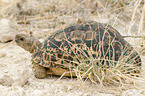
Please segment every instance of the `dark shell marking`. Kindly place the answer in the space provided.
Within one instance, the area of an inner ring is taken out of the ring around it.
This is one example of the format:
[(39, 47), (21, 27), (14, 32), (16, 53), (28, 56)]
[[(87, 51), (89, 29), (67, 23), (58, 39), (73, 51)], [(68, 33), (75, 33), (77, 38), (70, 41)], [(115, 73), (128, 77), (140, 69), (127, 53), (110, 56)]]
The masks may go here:
[[(51, 36), (47, 39), (41, 44), (39, 46), (35, 52), (32, 56), (32, 61), (41, 65), (45, 67), (60, 67), (64, 69), (68, 69), (78, 65), (79, 64), (74, 61), (80, 62), (81, 57), (88, 57), (93, 56), (94, 59), (100, 59), (101, 64), (103, 67), (104, 62), (107, 62), (107, 66), (109, 66), (110, 62), (109, 60), (111, 60), (115, 62), (124, 57), (126, 58), (126, 62), (130, 64), (131, 63), (138, 66), (140, 69), (141, 65), (141, 59), (137, 52), (133, 49), (129, 43), (123, 39), (119, 32), (109, 25), (108, 24), (104, 24), (92, 21), (88, 21), (90, 22), (84, 22), (86, 23), (72, 25), (68, 27), (63, 30), (60, 30), (53, 35)], [(101, 60), (102, 56), (105, 60)], [(96, 64), (100, 65), (100, 62)]]

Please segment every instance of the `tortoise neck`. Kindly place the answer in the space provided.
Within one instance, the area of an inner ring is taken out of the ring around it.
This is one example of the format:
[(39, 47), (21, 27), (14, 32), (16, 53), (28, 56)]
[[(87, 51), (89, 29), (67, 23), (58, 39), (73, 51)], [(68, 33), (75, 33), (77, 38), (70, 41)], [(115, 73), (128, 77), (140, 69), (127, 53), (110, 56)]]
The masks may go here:
[(39, 40), (35, 40), (29, 52), (32, 53), (36, 50), (40, 43), (40, 41)]

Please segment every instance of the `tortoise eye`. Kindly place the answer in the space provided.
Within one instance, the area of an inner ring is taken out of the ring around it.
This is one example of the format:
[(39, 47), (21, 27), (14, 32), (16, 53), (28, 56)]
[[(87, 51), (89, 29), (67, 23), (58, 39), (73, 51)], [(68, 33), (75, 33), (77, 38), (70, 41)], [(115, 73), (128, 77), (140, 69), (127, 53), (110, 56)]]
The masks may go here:
[(20, 38), (21, 41), (24, 41), (24, 38)]

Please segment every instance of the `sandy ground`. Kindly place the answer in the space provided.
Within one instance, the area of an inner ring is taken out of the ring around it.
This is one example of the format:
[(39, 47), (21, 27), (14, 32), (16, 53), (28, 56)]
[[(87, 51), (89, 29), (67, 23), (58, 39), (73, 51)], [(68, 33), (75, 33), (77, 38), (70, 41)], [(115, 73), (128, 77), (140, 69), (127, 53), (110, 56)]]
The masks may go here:
[[(141, 22), (139, 18), (141, 14), (138, 10), (142, 10), (140, 5), (135, 11), (134, 7), (136, 8), (134, 4), (139, 3), (132, 0), (122, 9), (119, 7), (121, 10), (117, 9), (116, 5), (112, 10), (112, 5), (110, 6), (108, 1), (109, 8), (108, 6), (104, 7), (106, 3), (99, 2), (95, 3), (93, 0), (71, 0), (73, 1), (67, 0), (42, 0), (42, 2), (38, 0), (23, 0), (19, 4), (23, 6), (20, 6), (16, 3), (21, 0), (9, 0), (6, 2), (15, 1), (10, 3), (2, 3), (0, 7), (0, 17), (1, 15), (0, 22), (0, 41), (2, 41), (0, 44), (0, 96), (145, 96), (145, 80), (140, 82), (140, 85), (136, 86), (130, 84), (131, 87), (129, 88), (116, 87), (112, 88), (109, 87), (103, 88), (101, 86), (97, 86), (89, 81), (84, 81), (76, 80), (76, 78), (63, 78), (58, 81), (59, 77), (53, 76), (49, 76), (45, 79), (37, 79), (35, 78), (31, 69), (31, 54), (18, 46), (16, 45), (15, 41), (6, 43), (5, 41), (7, 41), (10, 39), (14, 40), (14, 36), (22, 30), (27, 30), (26, 34), (33, 30), (33, 35), (40, 39), (42, 41), (46, 38), (52, 33), (59, 29), (64, 28), (68, 25), (76, 22), (79, 17), (82, 20), (92, 20), (104, 23), (108, 23), (114, 27), (123, 35), (140, 35), (145, 36), (139, 32), (145, 33), (145, 28), (140, 26)], [(144, 39), (136, 38), (125, 38), (137, 51), (141, 50), (140, 46), (143, 45), (144, 49)], [(145, 69), (144, 64), (145, 66), (145, 55), (141, 53), (141, 56), (143, 63), (142, 69), (144, 74)], [(86, 11), (88, 7), (92, 10)], [(98, 12), (93, 13), (95, 9)], [(2, 0), (0, 0), (1, 2), (5, 2)], [(121, 2), (116, 4), (122, 4)], [(114, 11), (114, 13), (108, 13)], [(136, 11), (136, 14), (132, 13)], [(48, 1), (45, 3), (43, 2)], [(23, 23), (25, 24), (18, 24)], [(88, 2), (92, 1), (94, 2)], [(117, 13), (120, 12), (120, 14)]]

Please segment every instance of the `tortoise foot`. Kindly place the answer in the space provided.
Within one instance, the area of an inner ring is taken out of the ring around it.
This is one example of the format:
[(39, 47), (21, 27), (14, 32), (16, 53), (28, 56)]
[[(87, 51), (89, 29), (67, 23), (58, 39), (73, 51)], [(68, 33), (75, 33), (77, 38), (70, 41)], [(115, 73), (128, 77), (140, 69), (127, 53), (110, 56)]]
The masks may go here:
[(45, 78), (47, 75), (47, 73), (46, 68), (43, 67), (37, 64), (33, 63), (32, 66), (32, 68), (36, 78), (41, 79)]

